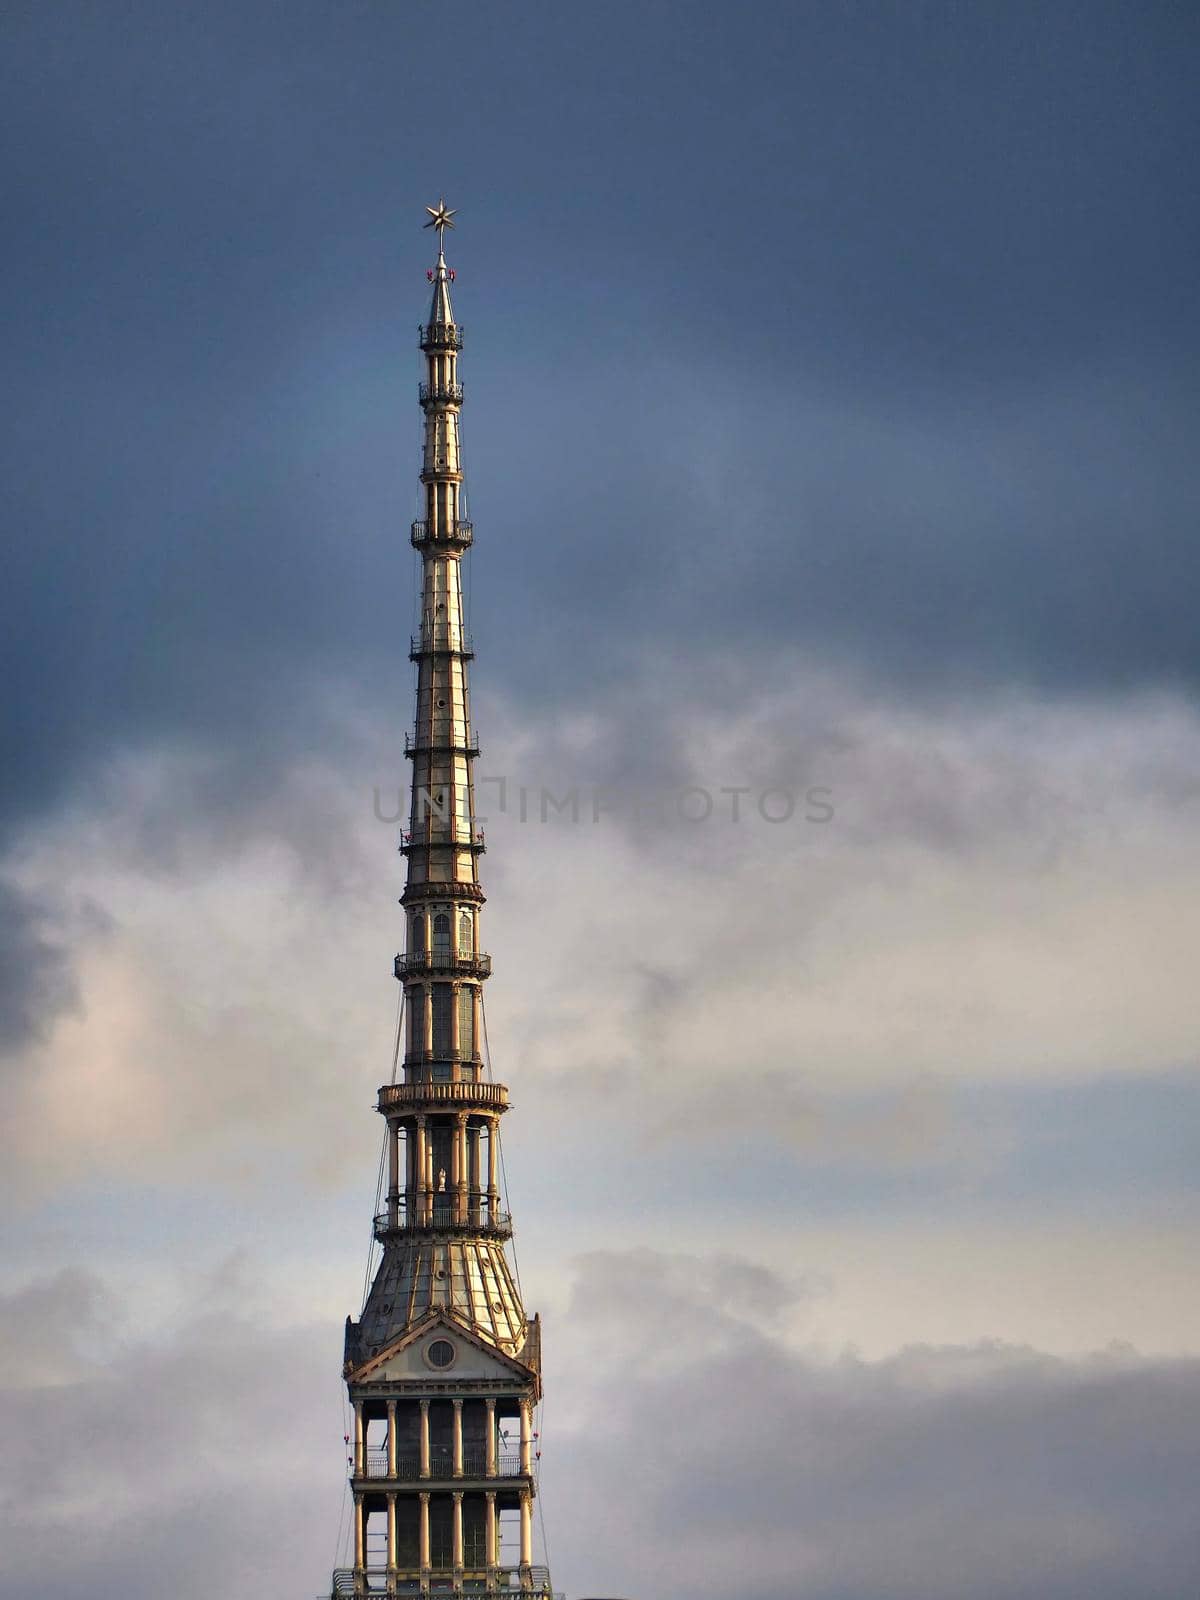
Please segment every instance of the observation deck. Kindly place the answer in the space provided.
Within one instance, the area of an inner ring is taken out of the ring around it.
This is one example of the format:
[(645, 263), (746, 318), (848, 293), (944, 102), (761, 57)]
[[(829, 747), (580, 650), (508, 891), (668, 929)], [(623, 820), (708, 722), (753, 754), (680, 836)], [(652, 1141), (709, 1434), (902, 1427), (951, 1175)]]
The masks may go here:
[[(384, 1085), (378, 1091), (377, 1109), (381, 1112), (394, 1115), (401, 1112), (466, 1110), (504, 1112), (509, 1106), (507, 1086), (499, 1083), (480, 1081), (421, 1081)], [(443, 1052), (438, 1060), (443, 1060), (454, 1053)]]
[(394, 971), (397, 979), (425, 973), (464, 976), (485, 979), (492, 974), (491, 954), (448, 950), (412, 950), (396, 954), (394, 962)]
[(434, 404), (461, 404), (463, 400), (463, 385), (458, 383), (448, 384), (437, 384), (421, 383), (418, 390), (419, 402), (423, 408)]
[[(470, 547), (473, 542), (473, 523), (465, 520), (456, 521), (447, 529), (433, 531), (426, 520), (414, 520), (411, 525), (410, 539), (414, 548), (420, 550), (430, 547), (439, 548), (443, 547), (461, 550)], [(451, 470), (435, 467), (430, 471), (441, 472)]]
[(442, 752), (474, 757), (479, 755), (480, 748), (477, 734), (470, 725), (464, 727), (460, 724), (457, 728), (448, 726), (438, 729), (423, 729), (418, 732), (405, 734), (404, 746), (406, 757), (420, 753)]
[(378, 1213), (373, 1220), (374, 1237), (381, 1243), (395, 1242), (419, 1233), (433, 1232), (507, 1239), (512, 1235), (512, 1221), (510, 1213), (497, 1209), (493, 1211), (485, 1203), (473, 1202), (467, 1204), (466, 1215), (456, 1215), (451, 1196), (439, 1193), (433, 1196), (433, 1206), (424, 1218), (415, 1212), (410, 1217), (402, 1198), (395, 1219), (388, 1210)]

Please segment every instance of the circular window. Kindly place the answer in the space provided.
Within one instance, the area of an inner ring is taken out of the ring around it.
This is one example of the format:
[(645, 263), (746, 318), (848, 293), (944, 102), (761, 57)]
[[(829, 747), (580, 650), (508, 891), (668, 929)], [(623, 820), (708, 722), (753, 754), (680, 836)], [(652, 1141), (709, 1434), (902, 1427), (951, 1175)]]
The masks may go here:
[(435, 1368), (444, 1369), (449, 1367), (453, 1364), (455, 1357), (455, 1350), (451, 1342), (445, 1339), (436, 1339), (427, 1346), (425, 1353), (428, 1363)]

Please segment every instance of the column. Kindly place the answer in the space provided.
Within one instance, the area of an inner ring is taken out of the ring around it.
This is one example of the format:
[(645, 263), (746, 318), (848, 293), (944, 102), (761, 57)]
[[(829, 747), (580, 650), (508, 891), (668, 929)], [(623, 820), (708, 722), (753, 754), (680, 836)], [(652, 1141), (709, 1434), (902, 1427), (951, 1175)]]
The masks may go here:
[(394, 1480), (398, 1475), (397, 1402), (390, 1398), (387, 1402), (387, 1419), (388, 1441), (387, 1455), (388, 1477)]
[(468, 1124), (467, 1131), (468, 1155), (468, 1192), (469, 1210), (468, 1221), (473, 1225), (478, 1225), (480, 1213), (481, 1166), (480, 1129), (478, 1124)]
[(489, 1479), (497, 1476), (496, 1443), (496, 1401), (494, 1397), (489, 1397), (485, 1400), (486, 1414), (486, 1440), (485, 1473)]
[(532, 1494), (529, 1489), (521, 1490), (520, 1501), (521, 1525), (521, 1549), (520, 1560), (523, 1579), (527, 1574), (527, 1569), (532, 1565)]
[(408, 1122), (405, 1128), (405, 1173), (406, 1177), (405, 1190), (405, 1225), (410, 1227), (414, 1225), (418, 1218), (417, 1192), (418, 1186), (416, 1152), (416, 1141), (415, 1124)]
[(362, 1496), (356, 1492), (354, 1499), (354, 1567), (360, 1571), (365, 1567), (365, 1511)]
[(499, 1118), (494, 1116), (488, 1119), (488, 1197), (489, 1219), (495, 1219), (499, 1206), (498, 1179), (498, 1140)]
[(422, 1398), (419, 1402), (420, 1412), (419, 1439), (419, 1473), (422, 1478), (430, 1478), (430, 1401)]
[(417, 992), (421, 995), (422, 1015), (422, 1032), (424, 1054), (428, 1059), (432, 1054), (432, 1019), (431, 992), (428, 985), (421, 985)]
[(464, 1564), (463, 1509), (463, 1493), (457, 1490), (453, 1495), (452, 1548), (452, 1563), (458, 1576)]
[(399, 1122), (388, 1121), (389, 1174), (389, 1182), (387, 1198), (388, 1222), (390, 1227), (396, 1227), (399, 1219), (399, 1151), (400, 1129)]
[(522, 1474), (530, 1475), (532, 1471), (532, 1422), (530, 1401), (523, 1398), (520, 1402), (520, 1469)]
[(389, 1493), (387, 1497), (387, 1566), (389, 1570), (389, 1574), (393, 1574), (398, 1565), (397, 1503), (395, 1493)]
[(354, 1408), (354, 1471), (356, 1475), (364, 1475), (366, 1468), (365, 1443), (364, 1404), (361, 1400), (355, 1400), (353, 1404)]
[(485, 1556), (486, 1564), (490, 1569), (498, 1564), (496, 1496), (495, 1491), (487, 1491), (485, 1497), (485, 1517), (484, 1521), (485, 1541)]
[(424, 1114), (419, 1114), (415, 1119), (416, 1128), (414, 1157), (416, 1181), (416, 1223), (421, 1224), (426, 1223), (427, 1199), (428, 1195), (427, 1180), (427, 1149), (428, 1145), (427, 1120)]
[(466, 1133), (467, 1113), (457, 1112), (454, 1118), (452, 1149), (452, 1165), (451, 1178), (453, 1190), (453, 1215), (456, 1223), (466, 1223)]
[(482, 1055), (482, 1041), (483, 1037), (482, 1028), (482, 986), (477, 984), (474, 988), (473, 993), (474, 1021), (473, 1031), (475, 1044), (474, 1054), (478, 1057)]
[(428, 1574), (431, 1564), (430, 1515), (430, 1493), (422, 1492), (419, 1497), (420, 1506), (419, 1515), (419, 1562), (423, 1578)]
[[(457, 1062), (460, 1050), (459, 1011), (458, 1010), (460, 985), (454, 982), (451, 986), (450, 1041), (452, 1058)], [(456, 930), (452, 925), (451, 932), (451, 949), (453, 953), (457, 936)], [(456, 913), (452, 911), (451, 915), (452, 923)]]
[(463, 1477), (463, 1399), (454, 1397), (453, 1403), (452, 1456), (452, 1476), (457, 1477)]

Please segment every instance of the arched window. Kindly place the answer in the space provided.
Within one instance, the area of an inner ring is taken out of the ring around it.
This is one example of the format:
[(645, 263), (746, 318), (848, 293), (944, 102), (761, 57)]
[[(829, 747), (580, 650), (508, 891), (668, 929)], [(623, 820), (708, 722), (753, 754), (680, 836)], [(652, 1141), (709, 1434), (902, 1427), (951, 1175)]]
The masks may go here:
[(425, 916), (421, 913), (416, 913), (410, 918), (409, 949), (413, 951), (425, 951)]
[(473, 920), (470, 911), (463, 911), (459, 918), (459, 950), (461, 954), (468, 955), (472, 954), (473, 940)]
[(433, 920), (433, 951), (448, 956), (450, 948), (450, 921), (447, 913), (438, 913)]

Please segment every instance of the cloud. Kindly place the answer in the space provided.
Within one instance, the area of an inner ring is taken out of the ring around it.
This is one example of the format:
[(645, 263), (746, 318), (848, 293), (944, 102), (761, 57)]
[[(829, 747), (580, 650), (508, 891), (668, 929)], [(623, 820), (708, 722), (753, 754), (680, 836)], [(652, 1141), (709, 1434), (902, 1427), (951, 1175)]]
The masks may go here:
[[(1195, 1572), (1196, 1536), (1189, 1489), (1196, 1476), (1200, 1362), (1147, 1360), (1126, 1346), (1071, 1360), (1001, 1343), (913, 1347), (885, 1360), (819, 1356), (805, 1346), (805, 1328), (820, 1284), (737, 1258), (639, 1250), (598, 1252), (577, 1262), (569, 1311), (548, 1327), (548, 1400), (539, 1425), (543, 1498), (556, 1582), (570, 1592), (715, 1598), (735, 1586), (750, 1600), (876, 1600), (880, 1596), (1007, 1600), (1034, 1590), (1049, 1600), (1178, 1600)], [(35, 1580), (58, 1595), (138, 1599), (159, 1593), (165, 1568), (184, 1600), (221, 1588), (233, 1600), (249, 1600), (267, 1585), (318, 1594), (338, 1556), (343, 1433), (337, 1325), (298, 1326), (274, 1316), (251, 1261), (237, 1273), (197, 1278), (173, 1315), (152, 1331), (141, 1327), (136, 1302), (115, 1319), (112, 1288), (70, 1273), (0, 1296), (0, 1331), (33, 1327), (45, 1349), (38, 1365), (8, 1364), (0, 1395), (0, 1425), (8, 1442), (0, 1475), (0, 1522), (6, 1554), (0, 1596), (18, 1596)]]
[(688, 1294), (677, 1262), (634, 1251), (584, 1261), (570, 1310), (550, 1340), (560, 1385), (586, 1397), (565, 1431), (549, 1432), (543, 1467), (556, 1557), (587, 1592), (716, 1597), (734, 1588), (756, 1600), (877, 1600), (878, 1596), (1005, 1600), (1034, 1591), (1050, 1600), (1123, 1599), (1131, 1593), (1170, 1600), (1187, 1590), (1199, 1550), (1185, 1486), (1195, 1475), (1200, 1362), (1149, 1362), (1126, 1348), (1068, 1361), (1012, 1345), (914, 1347), (879, 1362), (815, 1357), (757, 1316), (754, 1298), (742, 1307), (737, 1272), (719, 1261), (695, 1260)]

